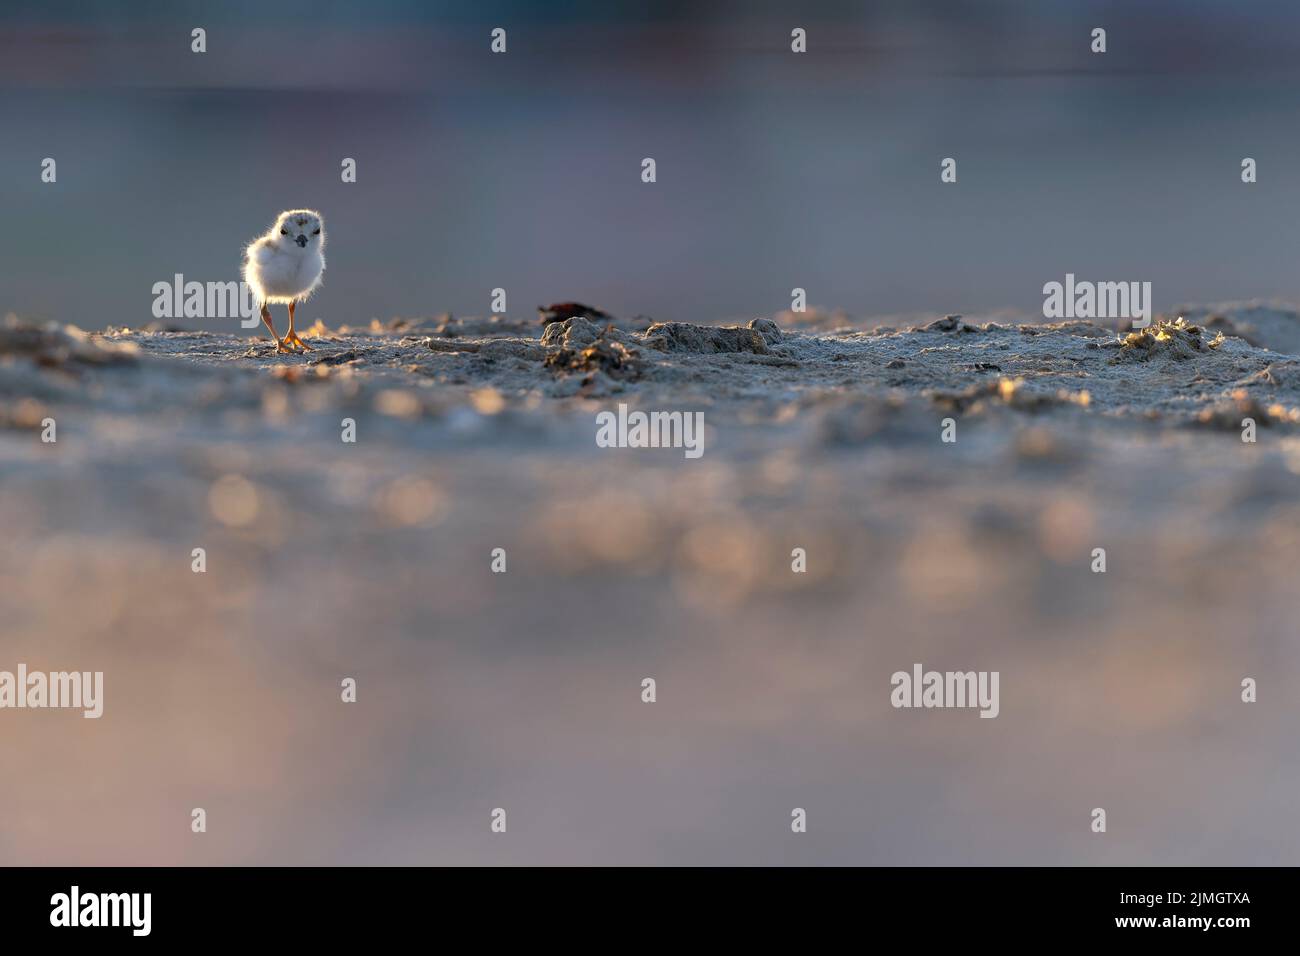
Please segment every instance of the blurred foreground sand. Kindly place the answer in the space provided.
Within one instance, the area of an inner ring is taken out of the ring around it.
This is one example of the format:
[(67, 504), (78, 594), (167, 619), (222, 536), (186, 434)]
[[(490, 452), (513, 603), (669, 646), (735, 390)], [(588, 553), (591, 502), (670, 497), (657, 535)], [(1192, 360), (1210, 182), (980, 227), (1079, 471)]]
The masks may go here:
[[(94, 337), (6, 322), (0, 341), (0, 668), (104, 670), (106, 715), (96, 722), (69, 711), (0, 711), (0, 860), (10, 863), (1294, 864), (1300, 848), (1294, 813), (1300, 681), (1296, 648), (1300, 546), (1300, 375), (1293, 312), (1243, 309), (1185, 313), (1199, 328), (1123, 347), (1114, 332), (1086, 324), (992, 327), (969, 317), (899, 330), (788, 315), (717, 345), (707, 330), (557, 326), (542, 341), (535, 323), (458, 319), (323, 333), (307, 356), (279, 356), (230, 334), (123, 331)], [(891, 709), (889, 675), (916, 662), (937, 670), (1000, 670), (1002, 714)], [(643, 409), (703, 410), (706, 452), (596, 448), (594, 413), (622, 402)], [(790, 834), (790, 808), (808, 809), (808, 833)], [(1240, 441), (1241, 416), (1260, 420), (1257, 444)], [(508, 809), (509, 833), (488, 832), (493, 807)], [(190, 834), (190, 808), (207, 809), (208, 833)], [(1241, 679), (1259, 680), (1259, 703), (1240, 703)], [(1109, 832), (1091, 834), (1089, 811), (1106, 807)], [(342, 677), (358, 679), (358, 703), (340, 702)], [(793, 547), (808, 550), (808, 574), (790, 573)], [(640, 702), (641, 678), (657, 679), (658, 703)], [(1108, 573), (1090, 573), (1092, 548), (1107, 549)], [(39, 442), (43, 417), (57, 419), (57, 444)], [(957, 420), (958, 442), (940, 443), (940, 419)], [(341, 418), (357, 420), (357, 443), (340, 442)], [(489, 572), (495, 547), (507, 549), (508, 573)], [(207, 573), (191, 573), (194, 547), (207, 549)]]

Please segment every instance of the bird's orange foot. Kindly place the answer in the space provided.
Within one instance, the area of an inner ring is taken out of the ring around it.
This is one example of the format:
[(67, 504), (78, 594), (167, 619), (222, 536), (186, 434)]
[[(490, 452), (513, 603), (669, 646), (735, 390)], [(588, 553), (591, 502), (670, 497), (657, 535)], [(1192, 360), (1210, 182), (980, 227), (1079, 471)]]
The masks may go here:
[(291, 346), (290, 340), (286, 337), (285, 339), (276, 339), (276, 353), (291, 353), (295, 350)]
[(306, 351), (311, 351), (315, 349), (307, 344), (293, 331), (290, 331), (286, 337), (286, 339), (290, 344), (298, 347)]

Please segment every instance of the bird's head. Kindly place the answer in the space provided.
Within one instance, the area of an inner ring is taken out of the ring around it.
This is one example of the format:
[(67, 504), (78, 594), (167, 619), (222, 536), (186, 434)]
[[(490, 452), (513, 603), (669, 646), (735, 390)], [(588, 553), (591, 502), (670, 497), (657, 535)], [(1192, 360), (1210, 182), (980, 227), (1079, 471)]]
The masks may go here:
[(281, 244), (293, 249), (307, 250), (312, 248), (319, 249), (323, 247), (325, 237), (322, 216), (311, 210), (300, 209), (286, 211), (280, 214), (273, 230)]

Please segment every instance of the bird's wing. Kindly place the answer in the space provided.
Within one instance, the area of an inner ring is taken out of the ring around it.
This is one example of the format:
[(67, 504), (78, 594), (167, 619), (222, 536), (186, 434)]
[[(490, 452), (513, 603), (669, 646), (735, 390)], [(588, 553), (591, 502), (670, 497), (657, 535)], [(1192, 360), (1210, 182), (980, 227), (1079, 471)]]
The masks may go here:
[(264, 236), (254, 241), (246, 247), (244, 258), (245, 263), (249, 263), (255, 261), (260, 264), (265, 262), (271, 250)]

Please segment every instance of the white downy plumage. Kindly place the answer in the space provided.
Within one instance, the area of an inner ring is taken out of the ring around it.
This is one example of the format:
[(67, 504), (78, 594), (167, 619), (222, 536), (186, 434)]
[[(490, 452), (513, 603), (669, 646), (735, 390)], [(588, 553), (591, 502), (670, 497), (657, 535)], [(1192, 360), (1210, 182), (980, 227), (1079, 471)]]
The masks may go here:
[[(296, 347), (311, 349), (298, 336), (294, 328), (294, 306), (311, 295), (320, 284), (325, 266), (323, 251), (325, 236), (321, 215), (306, 208), (282, 212), (270, 230), (245, 248), (243, 276), (260, 305), (262, 317), (277, 343), (277, 351), (286, 352)], [(289, 330), (283, 340), (275, 333), (268, 307), (272, 303), (288, 304), (289, 308)]]

